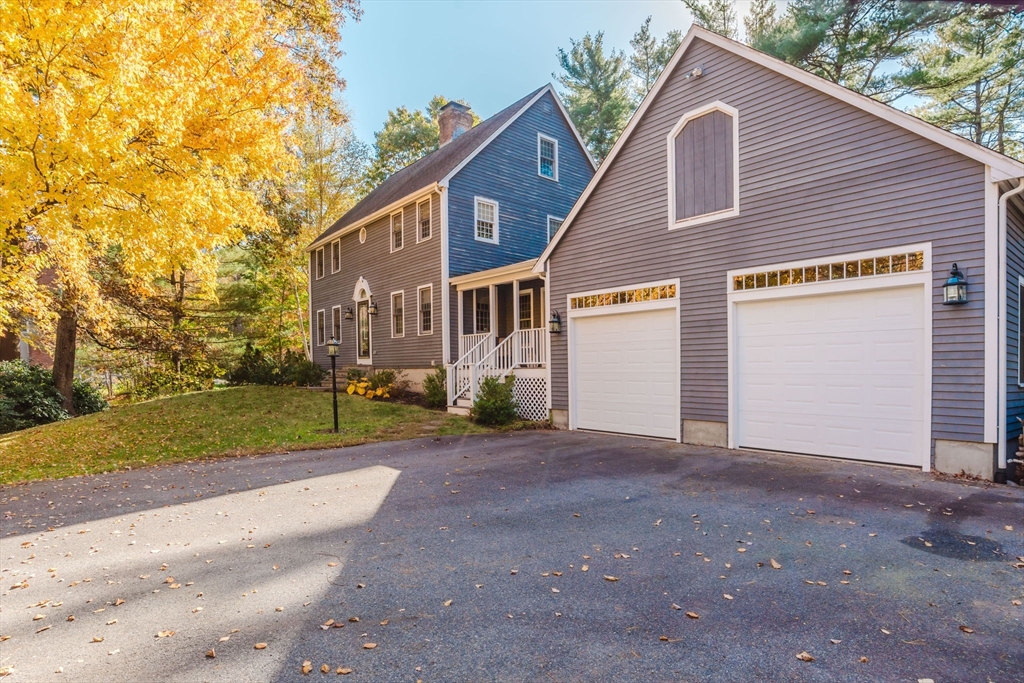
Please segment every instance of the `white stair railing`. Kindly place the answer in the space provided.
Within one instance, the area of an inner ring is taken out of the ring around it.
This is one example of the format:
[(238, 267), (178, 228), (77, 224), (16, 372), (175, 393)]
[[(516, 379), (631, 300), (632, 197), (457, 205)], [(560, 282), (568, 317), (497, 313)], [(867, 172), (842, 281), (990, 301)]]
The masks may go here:
[(470, 401), (475, 401), (475, 396), (484, 377), (493, 376), (501, 379), (505, 377), (517, 367), (528, 365), (543, 365), (546, 361), (546, 346), (544, 336), (545, 328), (530, 328), (532, 329), (516, 330), (470, 367), (468, 388)]
[(461, 355), (455, 363), (448, 366), (447, 375), (448, 405), (454, 405), (457, 400), (471, 388), (471, 369), (487, 355), (491, 352), (494, 346), (494, 336), (491, 332), (472, 335), (465, 335), (460, 337), (459, 344)]

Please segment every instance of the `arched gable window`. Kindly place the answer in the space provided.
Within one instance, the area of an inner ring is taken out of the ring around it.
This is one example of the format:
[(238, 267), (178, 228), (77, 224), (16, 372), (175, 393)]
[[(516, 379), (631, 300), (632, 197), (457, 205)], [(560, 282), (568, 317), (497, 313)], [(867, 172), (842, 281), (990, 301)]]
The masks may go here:
[(720, 101), (716, 101), (684, 115), (668, 135), (669, 228), (673, 229), (737, 215), (739, 211), (738, 145), (738, 110)]

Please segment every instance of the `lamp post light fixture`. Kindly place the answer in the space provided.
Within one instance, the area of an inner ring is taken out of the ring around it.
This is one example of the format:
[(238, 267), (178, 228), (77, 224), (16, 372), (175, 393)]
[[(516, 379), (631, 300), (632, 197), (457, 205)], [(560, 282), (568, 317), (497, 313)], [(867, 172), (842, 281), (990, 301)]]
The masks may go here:
[(344, 319), (349, 321), (353, 319), (353, 311), (351, 307), (348, 307), (344, 315)]
[(553, 334), (559, 334), (561, 331), (561, 319), (559, 314), (557, 310), (553, 310), (549, 322), (549, 332)]
[(374, 316), (378, 315), (378, 309), (376, 301), (371, 301), (368, 310), (369, 315)]
[(954, 263), (951, 270), (950, 275), (943, 288), (944, 292), (943, 305), (955, 305), (967, 303), (967, 281), (963, 273), (959, 270), (958, 265)]
[(339, 353), (339, 343), (333, 336), (327, 343), (327, 352), (331, 362), (332, 393), (333, 399), (333, 432), (337, 434), (339, 430), (338, 421), (337, 386), (336, 379), (336, 359)]

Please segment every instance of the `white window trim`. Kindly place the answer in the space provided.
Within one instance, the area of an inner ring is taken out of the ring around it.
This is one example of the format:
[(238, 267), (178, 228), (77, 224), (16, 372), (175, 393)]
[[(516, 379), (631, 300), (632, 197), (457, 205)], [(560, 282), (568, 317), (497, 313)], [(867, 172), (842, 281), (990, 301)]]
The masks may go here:
[[(427, 241), (431, 239), (433, 235), (432, 204), (432, 195), (423, 201), (417, 202), (416, 207), (417, 216), (416, 227), (416, 243), (419, 243)], [(425, 203), (427, 206), (428, 218), (430, 226), (430, 235), (426, 238), (421, 237), (421, 222), (420, 209)]]
[[(404, 338), (406, 326), (406, 308), (404, 304), (404, 290), (399, 290), (390, 293), (389, 299), (390, 305), (391, 331), (391, 338)], [(402, 333), (396, 333), (395, 328), (395, 319), (394, 302), (396, 294), (397, 295), (401, 296), (402, 304)]]
[[(341, 269), (341, 251), (340, 240), (335, 240), (330, 243), (331, 255), (331, 274), (338, 273)], [(337, 269), (335, 269), (335, 262), (334, 258), (335, 248), (337, 248), (338, 257), (337, 262)]]
[[(545, 179), (558, 182), (559, 172), (559, 157), (558, 140), (542, 133), (538, 132), (537, 141), (537, 175)], [(541, 170), (541, 142), (544, 140), (553, 143), (554, 151), (554, 158), (553, 177), (545, 176)]]
[[(484, 197), (474, 196), (474, 220), (473, 224), (474, 238), (476, 241), (494, 244), (499, 244), (499, 202)], [(485, 203), (493, 205), (494, 211), (493, 239), (481, 238), (478, 233), (479, 207), (480, 203)]]
[[(662, 309), (671, 309), (675, 311), (676, 319), (680, 318), (680, 278), (652, 282), (632, 284), (622, 286), (567, 294), (565, 301), (566, 341), (568, 352), (569, 430), (578, 430), (576, 413), (579, 403), (574, 383), (576, 358), (573, 348), (574, 326), (573, 321), (578, 318)], [(660, 286), (676, 285), (676, 296), (672, 298), (583, 309), (571, 309), (571, 300), (576, 297), (595, 295), (626, 290)], [(678, 443), (682, 443), (682, 433), (681, 394), (674, 391), (675, 414), (679, 416), (675, 439)], [(676, 341), (676, 359), (675, 370), (677, 378), (681, 381), (681, 326), (677, 324)]]
[[(668, 176), (667, 180), (668, 194), (668, 229), (673, 230), (740, 215), (739, 170), (739, 111), (721, 101), (715, 101), (686, 113), (682, 116), (667, 137)], [(688, 122), (714, 111), (721, 111), (732, 117), (733, 151), (733, 208), (676, 221), (676, 198), (675, 194), (676, 176), (674, 143), (676, 138)]]
[(784, 286), (753, 290), (729, 291), (727, 295), (727, 356), (728, 360), (727, 379), (727, 448), (736, 449), (735, 437), (738, 418), (737, 414), (735, 320), (735, 308), (738, 303), (753, 301), (911, 286), (920, 286), (925, 328), (922, 352), (925, 358), (923, 389), (924, 409), (921, 439), (921, 468), (926, 472), (931, 470), (932, 404), (933, 281), (931, 242), (849, 254), (832, 255), (781, 264), (750, 267), (727, 271), (727, 282), (730, 289), (733, 276), (750, 272), (755, 269), (759, 272), (789, 268), (806, 267), (827, 261), (849, 261), (901, 252), (921, 251), (924, 255), (924, 269), (869, 277), (807, 283), (797, 286)]
[(358, 236), (360, 244), (364, 244), (366, 240), (367, 234), (366, 228), (362, 227), (359, 231)]
[(314, 252), (314, 276), (316, 280), (324, 279), (326, 272), (326, 265), (324, 249), (325, 248), (321, 247)]
[[(418, 336), (429, 336), (433, 335), (435, 326), (434, 321), (434, 312), (432, 294), (433, 284), (429, 284), (417, 287), (416, 310), (416, 320)], [(421, 294), (422, 290), (430, 290), (429, 299), (431, 306), (431, 327), (430, 331), (423, 332), (422, 321), (422, 314), (421, 305), (422, 301)]]
[(1017, 341), (1017, 384), (1019, 388), (1024, 388), (1024, 375), (1022, 375), (1022, 367), (1021, 362), (1024, 354), (1022, 354), (1021, 341), (1024, 336), (1024, 322), (1021, 317), (1021, 312), (1024, 308), (1022, 305), (1024, 301), (1021, 295), (1021, 291), (1024, 291), (1024, 276), (1018, 275), (1018, 290), (1017, 313), (1018, 324)]
[[(324, 346), (326, 342), (326, 309), (318, 309), (316, 313), (316, 322), (317, 346)], [(319, 324), (323, 318), (323, 325)]]
[[(518, 317), (516, 324), (519, 329), (533, 329), (535, 324), (534, 318), (533, 293), (533, 289), (525, 289), (518, 292), (520, 299)], [(529, 304), (528, 308), (529, 312), (529, 327), (522, 327), (523, 313), (522, 303), (521, 299), (524, 297), (529, 298)]]
[(554, 234), (551, 231), (551, 221), (553, 220), (560, 221), (559, 230), (565, 219), (560, 217), (548, 214), (547, 217), (547, 222), (546, 226), (547, 234), (547, 239), (549, 242), (553, 239), (555, 234), (557, 234), (557, 229)]
[[(392, 253), (400, 251), (404, 248), (404, 210), (400, 210), (390, 215), (389, 227), (390, 251)], [(394, 239), (395, 233), (394, 229), (395, 225), (396, 215), (398, 218), (399, 232), (401, 236), (402, 245), (396, 248)]]
[(332, 320), (331, 334), (332, 338), (336, 326), (338, 333), (336, 340), (340, 344), (342, 340), (342, 319), (341, 306), (334, 306), (332, 309)]

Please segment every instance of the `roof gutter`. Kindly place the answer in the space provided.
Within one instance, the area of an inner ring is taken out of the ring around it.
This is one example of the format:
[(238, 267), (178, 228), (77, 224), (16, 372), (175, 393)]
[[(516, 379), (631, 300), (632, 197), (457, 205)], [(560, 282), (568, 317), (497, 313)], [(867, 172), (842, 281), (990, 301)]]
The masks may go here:
[(1002, 279), (999, 288), (999, 326), (998, 365), (999, 369), (998, 382), (998, 423), (1000, 427), (998, 431), (997, 458), (997, 480), (1001, 479), (1005, 482), (1007, 462), (1007, 447), (1006, 436), (1008, 432), (1007, 403), (1007, 360), (1006, 356), (1007, 342), (1007, 225), (1008, 218), (1007, 211), (1008, 200), (1013, 196), (1024, 193), (1024, 176), (1020, 176), (1016, 186), (1001, 194), (998, 201), (998, 224), (999, 262), (997, 270)]
[(350, 233), (386, 215), (419, 198), (423, 195), (441, 191), (441, 183), (435, 182), (427, 186), (406, 195), (388, 205), (342, 229), (319, 238), (305, 248), (305, 252), (311, 252), (340, 237)]

